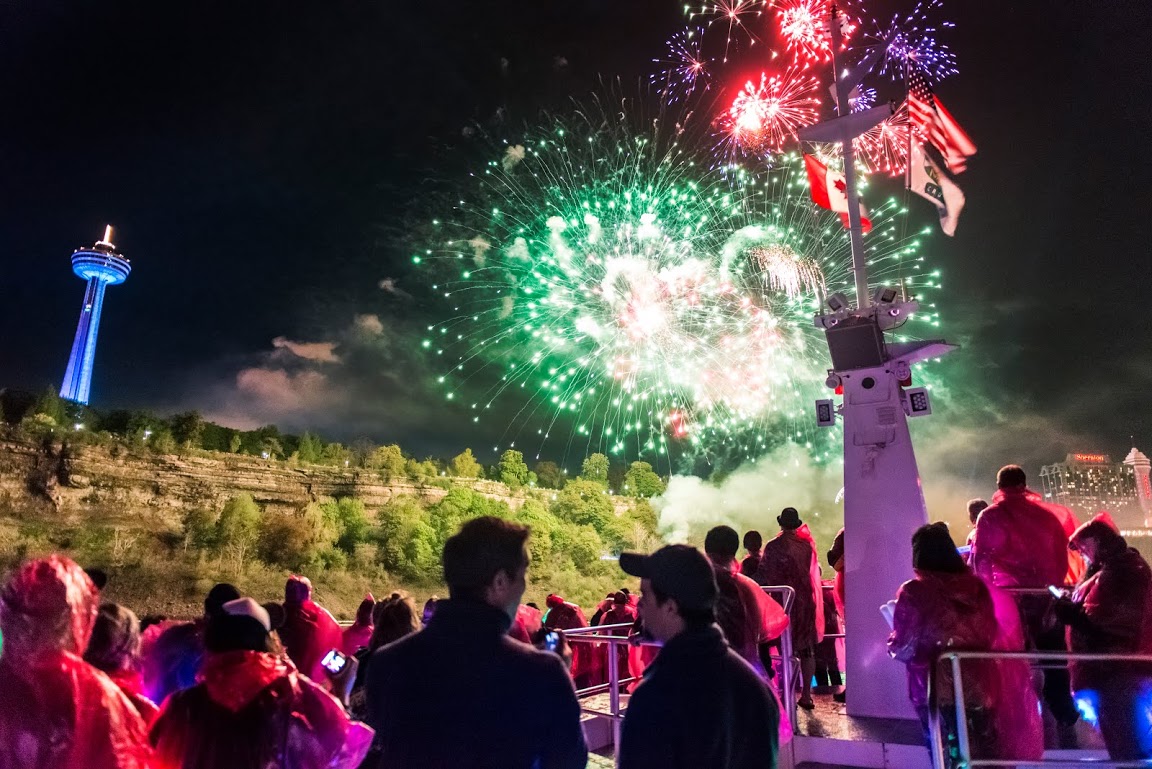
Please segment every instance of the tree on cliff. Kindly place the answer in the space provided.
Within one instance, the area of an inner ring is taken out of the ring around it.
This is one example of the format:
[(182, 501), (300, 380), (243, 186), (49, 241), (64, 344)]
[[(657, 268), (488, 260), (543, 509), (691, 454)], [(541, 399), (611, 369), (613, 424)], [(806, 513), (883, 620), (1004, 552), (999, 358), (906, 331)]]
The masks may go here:
[(365, 464), (367, 468), (379, 470), (381, 474), (386, 480), (390, 480), (403, 477), (406, 470), (406, 460), (400, 447), (394, 444), (377, 447), (366, 459)]
[(170, 430), (173, 438), (179, 446), (190, 448), (200, 448), (205, 426), (204, 420), (196, 410), (173, 415), (169, 421)]
[(64, 425), (66, 418), (65, 404), (61, 399), (54, 387), (48, 386), (38, 399), (33, 410), (33, 414), (42, 414), (52, 419), (53, 423), (58, 426)]
[(522, 452), (510, 449), (502, 453), (497, 466), (499, 480), (510, 488), (515, 490), (529, 483), (531, 474), (523, 458)]
[(556, 463), (551, 461), (541, 461), (536, 464), (534, 471), (538, 480), (538, 484), (541, 488), (552, 489), (563, 489), (566, 479), (564, 473)]
[(321, 459), (323, 448), (323, 443), (319, 438), (306, 431), (300, 438), (299, 446), (297, 450), (297, 455), (300, 462), (310, 464), (315, 464)]
[(606, 455), (599, 453), (594, 453), (586, 458), (582, 464), (581, 475), (581, 479), (600, 484), (607, 487), (608, 483), (609, 461)]
[(625, 495), (633, 497), (648, 498), (662, 494), (665, 490), (665, 484), (654, 471), (649, 463), (641, 461), (634, 461), (630, 466), (624, 477), (624, 483), (623, 488)]
[(473, 454), (471, 448), (466, 448), (463, 452), (452, 459), (450, 466), (452, 475), (464, 478), (483, 478), (483, 467), (476, 459)]
[(215, 543), (216, 525), (217, 517), (215, 513), (208, 509), (200, 507), (193, 507), (184, 511), (181, 517), (183, 532), (183, 546), (185, 554), (190, 546), (198, 551), (208, 550), (214, 547)]
[(260, 509), (250, 494), (242, 493), (231, 498), (226, 502), (216, 523), (216, 545), (235, 560), (237, 567), (242, 567), (252, 548), (256, 543), (259, 535), (262, 515)]

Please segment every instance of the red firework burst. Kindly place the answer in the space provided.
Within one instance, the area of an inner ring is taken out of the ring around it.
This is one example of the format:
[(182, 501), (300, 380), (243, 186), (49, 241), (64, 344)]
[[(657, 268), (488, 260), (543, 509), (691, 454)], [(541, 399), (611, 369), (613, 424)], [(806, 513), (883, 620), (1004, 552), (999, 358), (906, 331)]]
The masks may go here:
[[(827, 0), (785, 0), (778, 7), (778, 15), (781, 35), (785, 39), (787, 47), (794, 52), (798, 59), (810, 62), (827, 61), (831, 58), (831, 36), (829, 28), (832, 12), (830, 4)], [(847, 40), (857, 27), (842, 13), (836, 13), (843, 39)]]
[(798, 129), (816, 122), (819, 100), (814, 96), (817, 85), (816, 78), (803, 74), (798, 67), (792, 67), (781, 76), (762, 73), (758, 87), (753, 81), (747, 81), (721, 120), (722, 133), (726, 142), (745, 154), (760, 155), (779, 150), (789, 137), (795, 138)]

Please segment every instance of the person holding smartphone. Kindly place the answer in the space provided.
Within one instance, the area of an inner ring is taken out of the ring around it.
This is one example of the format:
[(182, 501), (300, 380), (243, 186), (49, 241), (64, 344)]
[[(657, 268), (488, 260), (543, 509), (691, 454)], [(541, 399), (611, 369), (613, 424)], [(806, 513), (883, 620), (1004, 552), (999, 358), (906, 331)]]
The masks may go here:
[[(1152, 571), (1140, 552), (1129, 547), (1107, 514), (1100, 514), (1074, 531), (1069, 547), (1084, 556), (1090, 565), (1085, 576), (1070, 595), (1062, 594), (1055, 602), (1055, 615), (1069, 630), (1071, 651), (1104, 654), (1135, 654), (1152, 655)], [(1152, 664), (1133, 662), (1086, 662), (1071, 663), (1071, 681), (1076, 700), (1091, 705), (1097, 716), (1100, 730), (1111, 759), (1115, 761), (1152, 759), (1152, 720), (1149, 716), (1149, 703), (1152, 699)]]

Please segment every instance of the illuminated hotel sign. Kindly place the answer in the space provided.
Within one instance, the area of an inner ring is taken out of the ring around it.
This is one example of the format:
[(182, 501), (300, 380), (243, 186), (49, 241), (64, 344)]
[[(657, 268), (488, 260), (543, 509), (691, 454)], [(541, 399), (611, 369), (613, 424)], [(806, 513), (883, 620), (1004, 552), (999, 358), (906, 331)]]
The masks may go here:
[(1068, 463), (1085, 464), (1104, 465), (1111, 464), (1110, 456), (1102, 454), (1080, 453), (1068, 454), (1066, 461)]

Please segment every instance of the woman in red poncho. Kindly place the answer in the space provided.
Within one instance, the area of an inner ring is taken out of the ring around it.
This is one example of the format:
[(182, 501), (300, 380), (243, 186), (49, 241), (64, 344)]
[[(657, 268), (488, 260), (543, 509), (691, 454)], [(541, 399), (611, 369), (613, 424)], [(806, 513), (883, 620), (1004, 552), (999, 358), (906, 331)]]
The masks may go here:
[(300, 672), (316, 681), (325, 681), (325, 675), (320, 662), (330, 650), (341, 648), (343, 641), (341, 629), (330, 613), (312, 600), (312, 584), (308, 578), (294, 575), (286, 581), (284, 606), (286, 617), (284, 624), (278, 632), (285, 650)]
[(12, 575), (0, 594), (0, 623), (4, 644), (0, 665), (0, 765), (6, 769), (147, 769), (152, 763), (143, 720), (118, 687), (107, 676), (80, 658), (90, 638), (99, 600), (92, 582), (68, 557), (54, 556), (25, 563)]
[[(897, 593), (892, 632), (887, 642), (889, 653), (907, 667), (908, 695), (928, 733), (928, 682), (931, 666), (940, 652), (949, 649), (976, 651), (990, 651), (999, 632), (994, 603), (988, 586), (965, 565), (944, 523), (934, 523), (919, 528), (912, 537), (914, 578), (904, 583)], [(999, 673), (994, 661), (971, 661), (964, 662), (964, 691), (968, 730), (973, 759), (999, 758), (996, 707), (1000, 698)], [(950, 666), (942, 665), (938, 670), (936, 697), (951, 737), (955, 734), (956, 711), (953, 698), (953, 685)]]
[(372, 616), (376, 605), (373, 595), (367, 594), (359, 606), (353, 624), (343, 631), (341, 649), (344, 654), (351, 656), (356, 654), (360, 649), (368, 647), (373, 631), (373, 621)]
[(114, 603), (105, 603), (100, 606), (93, 632), (84, 656), (85, 660), (106, 674), (121, 690), (140, 714), (146, 725), (150, 725), (158, 712), (157, 706), (144, 694), (140, 663), (141, 638), (139, 621), (133, 611)]

